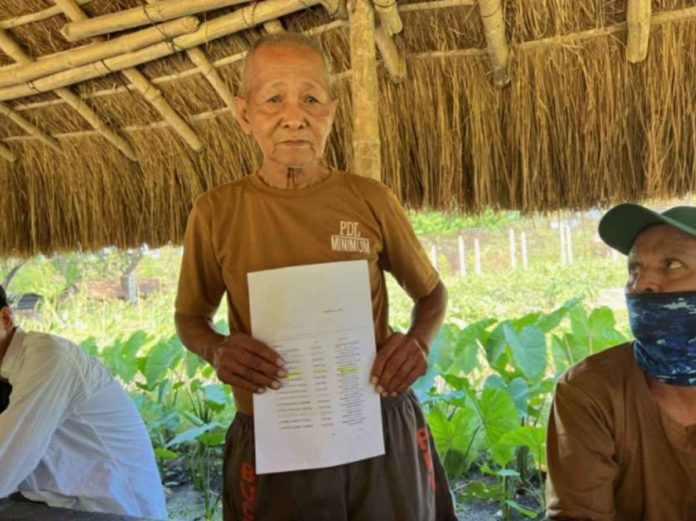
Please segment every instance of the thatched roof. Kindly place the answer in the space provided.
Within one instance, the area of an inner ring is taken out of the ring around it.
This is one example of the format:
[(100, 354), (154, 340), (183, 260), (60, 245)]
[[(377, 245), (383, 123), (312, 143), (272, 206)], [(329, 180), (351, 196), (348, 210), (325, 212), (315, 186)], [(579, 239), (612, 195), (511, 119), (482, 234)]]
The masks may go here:
[[(694, 0), (654, 0), (646, 22), (651, 36), (646, 60), (635, 64), (627, 60), (626, 2), (611, 0), (508, 0), (504, 2), (505, 29), (498, 41), (509, 45), (510, 83), (502, 87), (495, 59), (505, 60), (505, 52), (489, 55), (495, 40), (486, 38), (480, 10), (474, 0), (398, 1), (404, 30), (392, 37), (400, 53), (407, 58), (407, 78), (395, 84), (381, 62), (379, 68), (382, 177), (409, 206), (476, 211), (489, 207), (520, 209), (526, 211), (589, 207), (620, 200), (679, 195), (696, 188), (696, 9)], [(223, 94), (236, 89), (242, 52), (264, 31), (278, 30), (278, 25), (258, 26), (202, 43), (195, 52), (183, 51), (87, 81), (68, 82), (60, 91), (30, 94), (54, 84), (41, 77), (21, 87), (0, 85), (0, 254), (22, 255), (107, 245), (132, 246), (146, 242), (153, 246), (180, 240), (191, 201), (205, 190), (249, 173), (259, 161), (253, 143), (238, 131)], [(0, 26), (6, 38), (0, 48), (0, 77), (15, 72), (19, 52), (26, 61), (84, 46), (90, 39), (69, 43), (60, 31), (69, 20), (62, 10), (70, 3), (92, 18), (145, 5), (146, 0), (5, 0), (0, 3)], [(329, 162), (346, 169), (352, 162), (349, 23), (311, 0), (272, 0), (294, 6), (294, 12), (280, 18), (285, 29), (312, 32), (329, 53), (338, 76), (340, 107), (328, 155)], [(245, 8), (244, 4), (195, 15), (194, 26)], [(171, 27), (187, 38), (192, 28)], [(108, 38), (145, 30), (140, 26)], [(223, 81), (218, 91), (211, 77)]]

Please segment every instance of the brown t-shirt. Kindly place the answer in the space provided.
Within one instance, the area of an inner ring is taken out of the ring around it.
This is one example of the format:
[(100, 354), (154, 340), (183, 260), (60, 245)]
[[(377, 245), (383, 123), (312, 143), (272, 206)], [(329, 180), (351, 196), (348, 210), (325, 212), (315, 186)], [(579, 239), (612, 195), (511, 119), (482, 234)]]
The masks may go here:
[(548, 469), (547, 494), (547, 514), (551, 519), (562, 518), (587, 519), (602, 521), (696, 521), (696, 424), (686, 427), (661, 412), (650, 391), (646, 376), (636, 363), (630, 343), (591, 356), (569, 370), (558, 382), (550, 418), (547, 442)]
[[(256, 271), (309, 264), (364, 259), (368, 261), (376, 341), (379, 347), (389, 337), (387, 290), (383, 270), (389, 271), (414, 300), (429, 294), (438, 283), (439, 277), (415, 235), (405, 212), (392, 192), (385, 185), (367, 178), (333, 170), (327, 178), (306, 188), (286, 190), (269, 187), (255, 174), (212, 190), (197, 200), (190, 215), (185, 236), (184, 250), (175, 310), (181, 315), (212, 317), (220, 304), (223, 294), (227, 294), (229, 326), (231, 331), (251, 333), (248, 295), (247, 274)], [(241, 410), (251, 411), (251, 397), (248, 392), (236, 388), (235, 395)]]

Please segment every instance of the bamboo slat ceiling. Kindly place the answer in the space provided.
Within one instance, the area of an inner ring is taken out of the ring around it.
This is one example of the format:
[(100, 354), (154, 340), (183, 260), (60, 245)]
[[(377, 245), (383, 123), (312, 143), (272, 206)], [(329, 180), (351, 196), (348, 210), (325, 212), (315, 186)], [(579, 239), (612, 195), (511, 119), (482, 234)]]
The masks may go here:
[[(317, 39), (329, 54), (338, 82), (340, 107), (328, 154), (329, 163), (367, 175), (379, 175), (408, 206), (475, 211), (490, 207), (531, 211), (589, 207), (622, 200), (681, 195), (696, 188), (696, 0), (428, 0), (372, 0), (378, 95), (373, 101), (379, 131), (366, 149), (353, 148), (354, 126), (371, 114), (362, 76), (350, 64), (361, 56), (352, 0), (202, 0), (5, 0), (0, 3), (0, 231), (0, 255), (21, 255), (106, 246), (158, 245), (180, 241), (190, 205), (203, 191), (251, 172), (258, 161), (256, 146), (237, 130), (229, 107), (239, 81), (239, 65), (251, 42), (265, 32), (300, 30)], [(381, 172), (366, 172), (378, 162), (368, 158), (381, 149)]]

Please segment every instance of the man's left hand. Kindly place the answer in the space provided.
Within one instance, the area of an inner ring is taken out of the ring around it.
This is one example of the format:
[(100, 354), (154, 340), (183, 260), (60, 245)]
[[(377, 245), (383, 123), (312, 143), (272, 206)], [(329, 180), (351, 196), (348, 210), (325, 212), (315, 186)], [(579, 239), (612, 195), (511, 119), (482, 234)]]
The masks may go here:
[(400, 333), (394, 333), (378, 351), (372, 371), (371, 382), (375, 387), (377, 392), (383, 396), (400, 394), (406, 391), (418, 378), (426, 373), (428, 364), (426, 351), (416, 339)]

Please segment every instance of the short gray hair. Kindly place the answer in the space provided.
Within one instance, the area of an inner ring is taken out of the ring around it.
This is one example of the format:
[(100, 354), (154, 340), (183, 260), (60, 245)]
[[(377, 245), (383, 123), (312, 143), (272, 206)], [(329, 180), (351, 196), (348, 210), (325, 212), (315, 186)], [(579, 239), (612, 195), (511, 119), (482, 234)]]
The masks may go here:
[(282, 31), (284, 32), (266, 34), (254, 42), (245, 57), (242, 68), (242, 75), (239, 93), (240, 97), (246, 97), (249, 89), (251, 62), (254, 55), (261, 48), (268, 45), (276, 45), (281, 46), (285, 45), (298, 47), (308, 49), (318, 54), (321, 58), (325, 74), (325, 78), (329, 94), (332, 99), (336, 99), (336, 95), (335, 82), (331, 65), (326, 53), (318, 43), (302, 33), (290, 32)]

